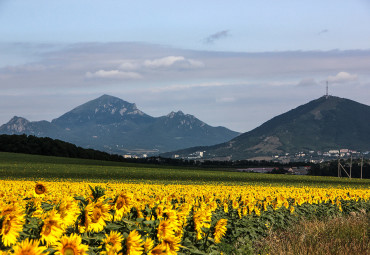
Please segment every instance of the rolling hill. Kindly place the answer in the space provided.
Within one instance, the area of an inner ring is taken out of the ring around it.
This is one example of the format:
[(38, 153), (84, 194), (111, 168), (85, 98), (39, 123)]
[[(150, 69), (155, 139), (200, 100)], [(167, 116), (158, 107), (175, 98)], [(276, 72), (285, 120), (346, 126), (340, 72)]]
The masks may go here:
[(171, 156), (175, 154), (182, 156), (189, 155), (197, 151), (204, 151), (204, 158), (215, 158), (220, 157), (233, 160), (253, 158), (259, 156), (269, 156), (302, 151), (321, 151), (346, 148), (353, 150), (366, 151), (370, 150), (370, 106), (362, 104), (348, 99), (331, 96), (327, 97), (324, 96), (275, 117), (256, 128), (240, 135), (227, 142), (212, 146), (196, 147), (165, 154), (162, 156)]

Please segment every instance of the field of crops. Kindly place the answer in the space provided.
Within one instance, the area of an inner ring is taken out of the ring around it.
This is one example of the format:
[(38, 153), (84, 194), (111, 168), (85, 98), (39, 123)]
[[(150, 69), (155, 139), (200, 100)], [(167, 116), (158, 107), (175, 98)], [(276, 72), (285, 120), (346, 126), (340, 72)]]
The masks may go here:
[[(367, 181), (343, 180), (337, 182), (330, 178), (317, 179), (308, 177), (297, 177), (203, 171), (180, 169), (160, 169), (144, 166), (117, 165), (117, 163), (84, 161), (32, 156), (24, 156), (0, 153), (0, 171), (2, 175), (0, 190), (0, 254), (180, 254), (248, 254), (250, 250), (248, 243), (265, 236), (272, 230), (284, 228), (303, 219), (347, 215), (353, 212), (365, 213), (370, 211), (370, 191)], [(101, 174), (91, 180), (83, 179), (81, 175), (75, 176), (81, 168), (89, 177), (98, 172), (107, 169), (116, 173), (104, 179)], [(54, 174), (59, 167), (60, 174), (70, 179), (53, 178), (46, 174), (48, 169)], [(160, 177), (153, 182), (148, 181), (157, 171)], [(181, 177), (179, 182), (174, 182), (177, 173)], [(27, 180), (29, 172), (33, 173), (32, 180)], [(113, 180), (115, 174), (122, 176)], [(146, 171), (149, 176), (146, 180), (144, 176)], [(219, 181), (220, 175), (225, 181)], [(268, 250), (259, 253), (270, 253)]]
[(325, 187), (329, 186), (360, 187), (370, 187), (370, 180), (366, 179), (356, 179), (325, 177), (260, 174), (198, 169), (192, 169), (177, 167), (166, 167), (154, 165), (146, 165), (90, 160), (66, 158), (42, 156), (0, 152), (0, 179), (22, 178), (27, 180), (54, 179), (66, 179), (74, 181), (79, 181), (88, 180), (92, 182), (104, 182), (109, 181), (159, 183), (178, 183), (182, 184), (195, 183), (222, 183), (228, 185), (262, 184), (267, 185), (290, 185), (320, 186)]
[(83, 254), (88, 251), (92, 254), (175, 254), (179, 253), (192, 254), (218, 254), (231, 252), (238, 240), (252, 240), (261, 236), (271, 228), (276, 228), (302, 217), (309, 217), (320, 215), (336, 215), (353, 211), (369, 210), (370, 194), (369, 189), (348, 189), (326, 188), (250, 186), (194, 185), (167, 185), (111, 183), (92, 184), (87, 183), (59, 182), (3, 181), (0, 189), (1, 199), (0, 205), (1, 227), (1, 250), (13, 252), (29, 249), (36, 251), (45, 251), (58, 254)]

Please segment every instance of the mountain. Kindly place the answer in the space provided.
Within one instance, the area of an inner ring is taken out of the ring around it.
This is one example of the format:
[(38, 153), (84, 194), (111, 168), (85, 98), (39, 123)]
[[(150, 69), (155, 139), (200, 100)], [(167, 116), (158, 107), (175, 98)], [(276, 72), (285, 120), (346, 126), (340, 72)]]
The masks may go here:
[(208, 125), (191, 115), (180, 112), (172, 112), (166, 116), (158, 117), (153, 117), (146, 114), (137, 108), (135, 104), (130, 103), (116, 97), (104, 95), (96, 99), (90, 101), (75, 108), (50, 122), (46, 121), (31, 122), (23, 118), (15, 116), (7, 123), (0, 127), (0, 134), (24, 134), (57, 139), (72, 143), (85, 148), (91, 148), (104, 151), (111, 153), (124, 154), (130, 153), (137, 154), (147, 154), (151, 155), (163, 152), (201, 145), (204, 146), (211, 145), (227, 141), (240, 134), (223, 127), (212, 127)]
[[(157, 118), (152, 124), (143, 129), (138, 130), (135, 134), (139, 137), (142, 137), (144, 141), (148, 142), (151, 141), (151, 146), (155, 146), (162, 151), (174, 150), (170, 148), (178, 147), (179, 143), (184, 148), (191, 147), (191, 144), (213, 145), (219, 143), (215, 141), (224, 141), (225, 137), (235, 137), (238, 133), (229, 130), (223, 127), (212, 127), (201, 121), (192, 115), (186, 114), (180, 111), (176, 112), (172, 112), (168, 115)], [(151, 136), (154, 132), (155, 136)]]
[(176, 154), (183, 156), (188, 155), (197, 151), (205, 151), (204, 156), (209, 158), (242, 159), (247, 159), (262, 156), (269, 156), (287, 153), (293, 153), (303, 151), (326, 151), (332, 149), (338, 149), (347, 148), (353, 150), (366, 151), (370, 150), (370, 106), (366, 105), (347, 99), (332, 96), (326, 97), (324, 96), (273, 118), (251, 131), (242, 134), (227, 142), (208, 147), (197, 147), (166, 154), (163, 156), (169, 156)]
[(103, 96), (79, 106), (68, 112), (56, 119), (52, 120), (52, 123), (62, 127), (76, 127), (84, 125), (92, 124), (97, 125), (107, 125), (111, 124), (124, 122), (141, 123), (146, 123), (150, 122), (154, 120), (154, 118), (144, 113), (138, 109), (135, 104), (129, 103), (116, 97), (114, 97), (107, 95), (103, 95)]
[(16, 116), (14, 116), (9, 122), (1, 126), (0, 127), (0, 134), (27, 134), (42, 137), (55, 137), (59, 135), (65, 131), (61, 128), (47, 121), (39, 121), (31, 122), (24, 118)]

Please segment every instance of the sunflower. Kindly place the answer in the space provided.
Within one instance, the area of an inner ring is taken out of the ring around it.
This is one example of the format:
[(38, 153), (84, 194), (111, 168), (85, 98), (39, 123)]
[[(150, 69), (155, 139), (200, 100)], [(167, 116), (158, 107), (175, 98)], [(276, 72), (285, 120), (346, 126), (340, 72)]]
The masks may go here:
[(199, 210), (193, 215), (193, 219), (195, 227), (195, 229), (197, 233), (196, 238), (197, 236), (197, 240), (201, 240), (203, 238), (204, 234), (202, 228), (210, 228), (210, 225), (212, 214), (209, 210)]
[(144, 252), (148, 253), (151, 249), (152, 251), (153, 245), (154, 247), (154, 242), (151, 238), (147, 237), (143, 245), (144, 251)]
[(18, 203), (13, 203), (9, 204), (6, 204), (1, 206), (0, 209), (0, 217), (2, 217), (11, 214), (20, 215), (22, 214), (22, 210), (19, 205)]
[(2, 242), (3, 242), (5, 246), (10, 246), (16, 243), (21, 231), (22, 231), (23, 227), (24, 221), (23, 215), (16, 215), (12, 213), (6, 215), (2, 223), (1, 232), (2, 238)]
[(239, 202), (237, 200), (233, 200), (232, 205), (233, 209), (235, 209), (239, 208)]
[(106, 238), (104, 239), (103, 240), (103, 244), (104, 242), (107, 251), (109, 250), (113, 250), (116, 252), (120, 251), (122, 248), (122, 244), (123, 238), (122, 234), (116, 231), (111, 231), (109, 235), (107, 234), (105, 234)]
[(98, 232), (102, 231), (106, 225), (106, 221), (108, 221), (112, 219), (112, 215), (109, 213), (110, 207), (106, 202), (105, 204), (101, 198), (97, 202), (93, 202), (87, 205), (85, 209), (85, 218), (86, 216), (85, 226), (87, 229), (87, 231), (91, 231)]
[(227, 213), (228, 213), (229, 210), (228, 209), (229, 207), (227, 203), (224, 203), (223, 208), (224, 208), (224, 212)]
[(168, 219), (166, 220), (164, 220), (160, 221), (159, 225), (157, 229), (157, 236), (158, 240), (162, 240), (164, 238), (168, 236), (172, 236), (174, 235), (175, 225)]
[(47, 190), (44, 184), (39, 182), (37, 183), (36, 184), (35, 188), (35, 192), (37, 195), (41, 195), (44, 194)]
[(162, 244), (159, 244), (146, 254), (151, 255), (165, 255), (169, 254), (167, 252), (167, 248), (165, 244), (161, 243)]
[(123, 255), (123, 253), (118, 253), (112, 246), (111, 248), (107, 248), (107, 249), (106, 251), (102, 251), (98, 254), (107, 255)]
[(81, 243), (82, 240), (80, 236), (76, 234), (72, 234), (71, 236), (62, 236), (61, 240), (60, 241), (57, 245), (57, 250), (56, 255), (79, 255), (86, 254), (87, 250), (88, 250), (88, 246)]
[(118, 195), (116, 201), (114, 205), (115, 213), (115, 220), (121, 220), (124, 215), (130, 212), (132, 204), (132, 196), (126, 193), (120, 193), (122, 194)]
[(80, 210), (77, 203), (75, 202), (73, 198), (69, 197), (67, 197), (60, 200), (58, 208), (58, 212), (60, 215), (62, 221), (63, 226), (66, 227), (73, 225), (75, 222), (76, 217), (79, 215), (80, 211)]
[(227, 219), (221, 219), (216, 223), (214, 235), (215, 243), (220, 243), (221, 238), (226, 234), (227, 229), (226, 224), (227, 226)]
[(257, 216), (260, 216), (261, 214), (260, 210), (257, 206), (256, 208), (255, 206), (254, 211)]
[(142, 254), (144, 248), (142, 247), (143, 245), (140, 234), (135, 230), (131, 231), (126, 240), (127, 254), (128, 255), (137, 255)]
[(181, 245), (180, 246), (181, 238), (179, 237), (170, 236), (165, 238), (164, 238), (162, 242), (163, 246), (166, 247), (166, 254), (171, 254), (176, 255), (177, 253), (180, 249)]
[(26, 239), (12, 248), (14, 250), (13, 254), (18, 255), (41, 255), (46, 248), (47, 247), (39, 247), (39, 241)]
[(176, 211), (174, 210), (169, 209), (165, 209), (163, 212), (165, 217), (170, 221), (173, 226), (175, 232), (180, 232), (181, 230), (181, 222), (179, 221), (179, 217)]
[(64, 230), (62, 226), (62, 221), (59, 214), (58, 214), (56, 210), (53, 209), (48, 213), (44, 219), (44, 221), (42, 229), (40, 234), (41, 236), (41, 241), (46, 243), (48, 245), (46, 246), (54, 245), (58, 240), (61, 236), (63, 234)]

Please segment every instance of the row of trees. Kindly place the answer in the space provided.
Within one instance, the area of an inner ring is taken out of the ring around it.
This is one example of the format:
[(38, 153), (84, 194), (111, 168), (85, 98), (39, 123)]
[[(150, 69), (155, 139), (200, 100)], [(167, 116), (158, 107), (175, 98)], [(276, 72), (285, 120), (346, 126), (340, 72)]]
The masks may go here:
[[(368, 179), (370, 179), (370, 161), (367, 159), (354, 159), (352, 162), (352, 168), (351, 165), (351, 160), (349, 159), (342, 159), (341, 158), (340, 163), (345, 169), (349, 174), (349, 172), (351, 167), (351, 174), (352, 178), (360, 178), (361, 176), (361, 163), (362, 165), (362, 177)], [(332, 161), (326, 162), (316, 165), (312, 166), (309, 174), (311, 175), (320, 176), (338, 176), (338, 160), (334, 160)], [(341, 174), (341, 176), (346, 177), (348, 177), (347, 176), (344, 171), (340, 168)]]
[(120, 161), (122, 157), (91, 149), (85, 149), (76, 145), (59, 140), (52, 139), (47, 137), (42, 137), (42, 138), (30, 135), (28, 136), (24, 134), (22, 135), (0, 135), (0, 151), (9, 152), (31, 154), (51, 156), (66, 157), (77, 158), (90, 159), (105, 160)]

